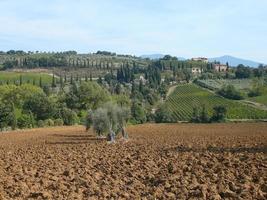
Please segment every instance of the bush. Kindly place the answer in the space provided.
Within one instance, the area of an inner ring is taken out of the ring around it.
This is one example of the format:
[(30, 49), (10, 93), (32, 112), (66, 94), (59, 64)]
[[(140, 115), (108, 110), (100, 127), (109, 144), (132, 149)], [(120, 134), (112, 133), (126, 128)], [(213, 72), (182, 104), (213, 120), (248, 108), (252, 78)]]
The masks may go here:
[(175, 121), (170, 111), (166, 105), (161, 105), (157, 111), (155, 113), (155, 122), (158, 123), (170, 123), (175, 122)]
[(211, 120), (213, 122), (224, 122), (226, 117), (227, 110), (225, 106), (217, 106), (213, 107), (214, 112), (212, 117)]
[(218, 94), (226, 98), (232, 99), (235, 100), (240, 100), (244, 98), (241, 93), (242, 92), (240, 92), (232, 85), (228, 85), (223, 87), (218, 91)]
[(62, 119), (59, 118), (55, 120), (54, 123), (55, 126), (63, 126), (64, 122)]
[(54, 126), (54, 121), (51, 119), (46, 119), (44, 122), (45, 126)]
[(17, 123), (19, 128), (33, 128), (35, 124), (35, 121), (33, 116), (32, 113), (28, 113), (30, 114), (23, 114), (18, 118)]
[(37, 126), (40, 127), (45, 127), (45, 122), (43, 120), (39, 120), (37, 123)]
[(252, 89), (248, 92), (248, 96), (251, 97), (261, 96), (263, 94), (264, 88), (260, 87), (257, 87)]
[(72, 110), (68, 108), (64, 107), (58, 110), (58, 115), (57, 113), (56, 117), (63, 120), (63, 124), (66, 125), (73, 125), (79, 122), (79, 119), (75, 111)]
[(14, 106), (11, 105), (13, 104), (5, 104), (0, 102), (0, 130), (4, 128), (9, 126), (12, 127), (13, 130), (16, 129), (17, 125), (17, 118), (16, 118)]
[(193, 108), (193, 112), (191, 120), (191, 122), (198, 123), (209, 123), (210, 121), (207, 110), (205, 105), (201, 105), (203, 106), (200, 108), (195, 107)]
[(132, 120), (130, 121), (134, 121), (136, 124), (140, 124), (145, 123), (147, 119), (146, 120), (146, 115), (145, 111), (141, 105), (135, 102), (135, 104), (134, 102), (131, 108)]

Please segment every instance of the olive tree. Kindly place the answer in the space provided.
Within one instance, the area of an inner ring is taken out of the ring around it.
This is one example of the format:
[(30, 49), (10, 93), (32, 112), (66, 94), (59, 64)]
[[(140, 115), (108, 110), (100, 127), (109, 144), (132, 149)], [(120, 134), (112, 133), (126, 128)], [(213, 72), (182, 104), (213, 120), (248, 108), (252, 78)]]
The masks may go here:
[(102, 136), (106, 133), (108, 140), (113, 142), (115, 139), (115, 135), (119, 133), (120, 132), (122, 132), (123, 137), (127, 139), (129, 137), (128, 136), (125, 130), (125, 127), (130, 116), (130, 111), (128, 108), (119, 106), (110, 102), (109, 102), (105, 104), (100, 108), (99, 108), (94, 111), (89, 111), (89, 113), (87, 119), (86, 126), (87, 130), (89, 129), (91, 125), (98, 136)]
[(109, 121), (107, 113), (107, 110), (102, 108), (99, 108), (93, 112), (92, 116), (93, 128), (97, 134), (97, 136), (103, 136), (103, 134), (107, 131), (108, 131), (110, 124), (109, 126)]

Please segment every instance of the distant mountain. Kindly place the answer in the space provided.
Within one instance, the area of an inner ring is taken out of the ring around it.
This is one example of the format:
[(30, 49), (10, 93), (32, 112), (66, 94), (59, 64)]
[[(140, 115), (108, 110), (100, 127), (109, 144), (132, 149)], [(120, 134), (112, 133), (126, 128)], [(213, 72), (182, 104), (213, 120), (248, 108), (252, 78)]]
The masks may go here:
[(216, 61), (218, 61), (223, 64), (227, 64), (225, 63), (228, 62), (230, 66), (236, 66), (240, 64), (242, 64), (246, 66), (254, 67), (258, 67), (260, 63), (258, 62), (253, 61), (239, 58), (227, 55), (226, 55), (219, 57), (211, 58), (207, 59), (211, 62)]
[[(139, 57), (146, 59), (144, 58), (148, 58), (152, 60), (155, 60), (163, 58), (165, 55), (163, 54), (150, 54), (148, 55), (142, 55)], [(179, 61), (180, 60), (187, 60), (185, 58), (181, 57), (177, 57)]]

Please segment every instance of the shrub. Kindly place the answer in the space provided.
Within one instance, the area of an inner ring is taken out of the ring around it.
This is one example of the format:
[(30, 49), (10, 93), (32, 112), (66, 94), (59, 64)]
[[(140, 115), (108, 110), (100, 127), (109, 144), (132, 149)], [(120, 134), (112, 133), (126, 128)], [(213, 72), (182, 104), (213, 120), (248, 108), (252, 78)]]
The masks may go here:
[(18, 119), (18, 127), (21, 128), (33, 128), (35, 124), (35, 121), (33, 116), (32, 113), (27, 113), (29, 114), (22, 114)]
[(161, 105), (157, 111), (155, 113), (155, 122), (158, 123), (170, 123), (175, 122), (175, 121), (170, 111), (166, 105)]
[(196, 123), (209, 123), (210, 121), (207, 110), (205, 105), (202, 105), (200, 109), (196, 107), (193, 108), (193, 112), (192, 117), (190, 121)]
[(227, 110), (225, 106), (216, 106), (214, 107), (213, 108), (214, 112), (212, 117), (211, 120), (211, 121), (216, 122), (221, 122), (225, 121)]
[(241, 93), (242, 92), (240, 92), (232, 85), (228, 85), (223, 87), (218, 91), (218, 94), (226, 98), (232, 99), (235, 100), (240, 100), (244, 98)]
[(63, 126), (64, 122), (62, 119), (58, 118), (59, 119), (54, 120), (54, 125), (57, 126)]
[(44, 122), (45, 126), (54, 126), (54, 121), (51, 119), (46, 119)]
[(145, 123), (147, 119), (146, 120), (146, 115), (145, 111), (141, 105), (135, 102), (132, 106), (131, 109), (132, 119), (133, 117), (132, 121), (134, 121), (138, 124), (140, 124)]
[(264, 92), (264, 88), (262, 87), (256, 87), (252, 89), (248, 92), (248, 96), (251, 97), (261, 96)]
[(68, 108), (65, 107), (63, 108), (58, 112), (60, 113), (58, 117), (62, 119), (65, 125), (73, 125), (79, 122), (79, 119), (75, 111), (72, 110)]
[(5, 104), (0, 102), (0, 130), (8, 126), (11, 126), (13, 130), (16, 129), (17, 125), (17, 119), (15, 113), (14, 106), (13, 106), (10, 104)]
[(37, 123), (37, 126), (40, 127), (45, 127), (45, 122), (43, 120), (39, 120)]

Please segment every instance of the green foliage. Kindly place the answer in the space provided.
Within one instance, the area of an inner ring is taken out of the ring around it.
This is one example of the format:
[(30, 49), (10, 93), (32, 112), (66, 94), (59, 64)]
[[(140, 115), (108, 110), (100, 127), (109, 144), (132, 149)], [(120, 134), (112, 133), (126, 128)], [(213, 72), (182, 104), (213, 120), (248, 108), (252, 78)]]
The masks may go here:
[(64, 107), (61, 108), (57, 110), (57, 114), (56, 116), (61, 119), (63, 120), (64, 125), (73, 125), (79, 122), (78, 116), (77, 116), (76, 112), (68, 108)]
[(17, 122), (13, 105), (11, 104), (5, 104), (0, 102), (0, 130), (1, 130), (6, 127), (9, 126), (11, 126), (13, 130), (14, 129), (17, 127)]
[(45, 126), (49, 127), (50, 126), (54, 126), (55, 124), (53, 120), (51, 119), (48, 119), (44, 120), (44, 122)]
[(125, 107), (121, 107), (111, 102), (108, 102), (100, 108), (94, 111), (89, 111), (87, 119), (87, 131), (91, 126), (92, 124), (93, 128), (99, 137), (105, 133), (109, 132), (108, 136), (112, 138), (112, 134), (114, 133), (118, 134), (121, 130), (125, 136), (125, 131), (124, 127), (125, 127), (130, 117), (130, 113), (129, 109)]
[(95, 109), (99, 107), (109, 100), (108, 92), (99, 86), (97, 83), (93, 82), (83, 82), (79, 88), (78, 89), (77, 94), (78, 92), (79, 103), (81, 104), (81, 108), (84, 109)]
[(147, 119), (146, 118), (146, 114), (144, 109), (141, 105), (140, 103), (136, 102), (134, 102), (131, 108), (132, 122), (136, 124), (140, 124), (145, 123)]
[(93, 127), (99, 137), (100, 136), (102, 135), (109, 130), (110, 126), (108, 117), (107, 110), (102, 108), (98, 108), (93, 114), (92, 118), (93, 122)]
[(248, 78), (251, 77), (252, 73), (252, 71), (249, 67), (245, 67), (245, 66), (241, 64), (242, 65), (238, 65), (236, 69), (235, 74), (236, 78), (242, 78), (240, 79), (244, 78)]
[(59, 118), (54, 120), (54, 125), (57, 126), (63, 126), (64, 125), (64, 121), (61, 119)]
[(37, 125), (39, 127), (45, 127), (45, 122), (42, 120), (38, 120)]
[(222, 87), (218, 92), (218, 94), (226, 98), (232, 99), (235, 100), (240, 100), (244, 98), (241, 93), (242, 92), (240, 92), (236, 89), (235, 88), (233, 85), (229, 85)]
[(31, 97), (33, 95), (43, 94), (42, 90), (38, 87), (28, 84), (22, 84), (21, 86), (11, 85), (1, 85), (0, 88), (0, 100), (2, 100), (4, 102), (13, 103), (15, 107), (21, 107), (25, 101)]
[(211, 121), (216, 122), (224, 122), (226, 117), (227, 109), (225, 106), (216, 106), (213, 108), (214, 112), (213, 115), (211, 119)]
[(18, 119), (18, 127), (22, 129), (23, 128), (33, 128), (35, 125), (35, 120), (33, 115), (30, 111), (29, 113), (23, 113)]
[(171, 112), (169, 112), (169, 107), (168, 109), (166, 105), (162, 105), (156, 110), (155, 115), (155, 117), (154, 118), (156, 123), (171, 123), (176, 122), (173, 117)]
[(204, 104), (200, 107), (194, 107), (193, 110), (192, 117), (190, 121), (196, 123), (209, 123), (210, 121), (209, 115), (205, 105)]
[(33, 113), (36, 118), (36, 120), (44, 120), (49, 118), (53, 118), (55, 111), (55, 107), (53, 104), (46, 95), (42, 94), (36, 94), (38, 95), (33, 95), (28, 99), (24, 102), (23, 109), (24, 111)]

